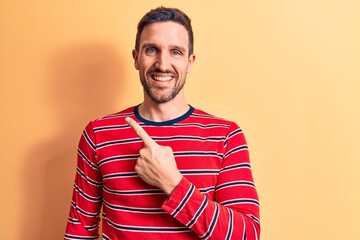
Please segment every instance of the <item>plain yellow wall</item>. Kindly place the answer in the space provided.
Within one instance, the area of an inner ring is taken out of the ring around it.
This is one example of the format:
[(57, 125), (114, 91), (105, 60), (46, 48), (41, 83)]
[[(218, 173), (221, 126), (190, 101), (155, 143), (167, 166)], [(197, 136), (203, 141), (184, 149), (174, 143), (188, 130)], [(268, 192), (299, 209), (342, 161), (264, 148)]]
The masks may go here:
[(234, 120), (245, 130), (251, 152), (254, 175), (261, 201), (262, 239), (273, 240), (334, 239), (360, 239), (360, 173), (360, 72), (360, 1), (341, 0), (203, 1), (122, 1), (118, 0), (34, 1), (13, 0), (0, 2), (1, 160), (0, 239), (62, 239), (71, 198), (72, 184), (75, 172), (75, 158), (78, 139), (85, 124), (90, 120), (142, 102), (142, 91), (131, 57), (138, 20), (151, 8), (162, 5), (179, 7), (189, 14), (193, 21), (197, 59), (194, 70), (188, 78), (186, 89), (187, 100), (193, 105), (218, 116)]

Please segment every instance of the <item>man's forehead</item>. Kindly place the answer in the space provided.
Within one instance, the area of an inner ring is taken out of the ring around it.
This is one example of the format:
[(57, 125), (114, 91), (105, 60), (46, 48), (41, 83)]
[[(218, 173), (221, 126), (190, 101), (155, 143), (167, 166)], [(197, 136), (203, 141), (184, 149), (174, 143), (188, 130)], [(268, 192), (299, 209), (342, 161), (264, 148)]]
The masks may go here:
[(181, 24), (175, 21), (171, 20), (167, 20), (165, 21), (160, 21), (147, 24), (144, 27), (144, 31), (146, 28), (153, 27), (159, 28), (164, 27), (177, 27), (182, 28), (186, 31), (187, 31), (185, 27)]
[(165, 40), (169, 40), (174, 41), (174, 44), (179, 45), (188, 45), (189, 40), (189, 36), (187, 31), (185, 27), (182, 25), (176, 22), (172, 21), (160, 21), (162, 22), (158, 22), (147, 24), (142, 31), (140, 39), (141, 45), (145, 43), (145, 42), (150, 43), (153, 41)]

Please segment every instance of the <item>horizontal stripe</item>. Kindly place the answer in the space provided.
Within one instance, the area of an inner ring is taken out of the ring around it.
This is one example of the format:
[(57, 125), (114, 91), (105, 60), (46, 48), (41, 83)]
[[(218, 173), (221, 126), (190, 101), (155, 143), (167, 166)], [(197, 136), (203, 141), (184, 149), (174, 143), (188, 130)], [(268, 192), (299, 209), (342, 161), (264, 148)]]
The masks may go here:
[(131, 206), (131, 207), (124, 206), (112, 204), (109, 203), (104, 201), (104, 205), (108, 208), (110, 208), (117, 211), (126, 212), (140, 213), (149, 214), (166, 214), (166, 212), (160, 208), (140, 208)]
[(102, 234), (102, 239), (105, 240), (110, 240), (110, 238), (106, 235), (103, 233)]
[[(137, 195), (152, 195), (165, 194), (162, 190), (158, 189), (150, 189), (132, 190), (116, 190), (108, 188), (104, 186), (103, 185), (103, 190), (106, 192), (110, 194), (126, 196)], [(202, 188), (197, 189), (203, 194), (205, 194), (215, 190), (215, 188), (214, 186), (210, 186), (212, 187)]]
[(152, 139), (158, 142), (167, 141), (178, 141), (183, 140), (194, 141), (198, 141), (205, 142), (203, 141), (215, 142), (219, 142), (224, 140), (226, 138), (222, 137), (214, 136), (202, 137), (198, 136), (182, 135), (174, 135), (176, 136), (166, 137), (152, 137)]
[(85, 139), (89, 145), (94, 151), (96, 150), (96, 146), (95, 145), (92, 141), (88, 135), (87, 131), (85, 130), (83, 133), (83, 135)]
[[(166, 127), (175, 128), (187, 128), (192, 127), (202, 129), (206, 129), (217, 128), (228, 129), (229, 127), (229, 125), (223, 124), (205, 124), (193, 123), (187, 124), (177, 123), (175, 124), (170, 126), (166, 126)], [(103, 131), (108, 131), (119, 130), (128, 129), (130, 128), (128, 124), (123, 124), (119, 125), (106, 125), (99, 127), (94, 127), (93, 129), (95, 133)], [(143, 127), (150, 128), (154, 127), (158, 128), (160, 126), (147, 125), (141, 122), (138, 123), (138, 124)]]
[(229, 139), (236, 135), (240, 133), (242, 133), (242, 129), (238, 128), (239, 129), (236, 129), (228, 135), (227, 139)]
[[(222, 157), (224, 156), (220, 153), (212, 151), (174, 151), (173, 153), (175, 157), (184, 157), (195, 156), (204, 157), (202, 156), (211, 157), (216, 157), (220, 159), (224, 158)], [(99, 161), (98, 164), (99, 167), (106, 163), (114, 161), (129, 160), (136, 160), (139, 156), (139, 154), (130, 154), (128, 155), (114, 156), (107, 158), (105, 158)]]
[(77, 192), (83, 197), (89, 201), (94, 202), (100, 202), (102, 199), (101, 195), (100, 197), (94, 197), (87, 194), (82, 190), (75, 184), (74, 183), (74, 188), (76, 192)]
[(100, 224), (96, 224), (93, 226), (85, 226), (83, 227), (89, 231), (93, 231), (98, 229), (99, 225)]
[(73, 200), (71, 204), (75, 209), (76, 209), (78, 213), (80, 213), (85, 216), (92, 217), (97, 217), (99, 214), (99, 212), (95, 213), (88, 212), (82, 209), (78, 206), (76, 204)]
[(194, 127), (202, 129), (221, 128), (226, 129), (230, 128), (229, 127), (229, 125), (223, 124), (208, 124), (192, 123), (179, 123), (171, 126), (172, 127), (180, 128), (183, 127)]
[(174, 156), (177, 157), (183, 157), (194, 156), (198, 156), (217, 157), (220, 159), (222, 159), (223, 155), (220, 153), (212, 151), (176, 151), (178, 152), (174, 152)]
[(190, 232), (191, 230), (186, 227), (167, 227), (149, 226), (145, 226), (127, 225), (115, 223), (106, 217), (105, 213), (102, 218), (111, 226), (119, 230), (127, 231), (140, 232), (144, 232), (163, 233), (173, 233), (186, 232)]
[[(221, 170), (215, 169), (191, 169), (187, 170), (179, 170), (181, 174), (185, 176), (189, 176), (205, 175), (218, 175), (220, 171)], [(118, 178), (122, 178), (139, 177), (137, 173), (138, 172), (123, 172), (121, 173), (116, 173), (108, 174), (103, 176), (103, 180), (106, 180)]]
[(82, 149), (78, 149), (78, 154), (91, 168), (95, 170), (99, 171), (99, 169), (97, 165), (91, 162), (88, 158), (81, 150)]
[(217, 186), (216, 187), (216, 191), (226, 188), (232, 187), (247, 186), (255, 187), (254, 183), (249, 181), (230, 181), (232, 182), (227, 182), (219, 185)]
[(203, 188), (199, 188), (198, 190), (203, 194), (207, 194), (211, 192), (215, 191), (215, 186), (209, 186), (211, 187)]
[(110, 189), (104, 186), (103, 185), (103, 190), (108, 193), (118, 195), (148, 195), (161, 194), (165, 194), (162, 190), (158, 189), (151, 189), (133, 190), (116, 190)]
[(222, 119), (221, 118), (206, 114), (193, 113), (192, 116), (195, 117), (210, 119), (219, 120), (224, 120)]
[(135, 177), (139, 177), (137, 173), (135, 172), (126, 172), (122, 173), (118, 173), (108, 174), (103, 176), (103, 180), (113, 179), (118, 178), (124, 178)]
[(103, 164), (117, 161), (132, 160), (137, 160), (137, 159), (139, 156), (139, 154), (131, 154), (127, 155), (119, 155), (106, 158), (103, 159), (98, 162), (99, 167), (101, 167)]
[[(151, 136), (151, 138), (155, 141), (159, 143), (163, 142), (176, 141), (186, 141), (215, 142), (222, 142), (226, 138), (222, 137), (212, 136), (208, 137), (192, 136), (187, 136), (177, 135), (179, 136), (163, 137), (155, 136)], [(132, 143), (141, 142), (143, 141), (139, 138), (130, 138), (126, 139), (109, 141), (108, 141), (97, 144), (96, 148), (99, 149), (106, 147), (117, 145), (127, 144)]]
[(246, 198), (242, 198), (240, 199), (231, 199), (226, 201), (220, 202), (221, 205), (226, 206), (234, 205), (239, 204), (253, 204), (259, 206), (259, 202), (255, 199)]
[(248, 148), (248, 146), (246, 145), (242, 145), (240, 146), (239, 146), (235, 148), (234, 148), (227, 152), (224, 156), (224, 158), (226, 158), (235, 153), (238, 152), (245, 150), (249, 149)]
[(95, 133), (103, 131), (112, 130), (119, 130), (129, 128), (129, 125), (128, 124), (125, 124), (121, 125), (111, 125), (99, 127), (96, 127), (93, 129)]
[(133, 112), (128, 112), (130, 113), (119, 113), (113, 114), (97, 119), (98, 121), (111, 119), (114, 118), (129, 117), (134, 116)]
[(187, 170), (180, 170), (180, 173), (185, 176), (192, 175), (196, 176), (199, 175), (218, 175), (220, 171), (217, 169), (191, 169)]
[(227, 143), (229, 140), (230, 139), (238, 134), (241, 134), (242, 132), (242, 130), (240, 129), (236, 129), (228, 135), (224, 143), (225, 148), (227, 145)]
[(65, 234), (65, 239), (77, 240), (90, 239), (98, 239), (98, 236), (82, 236), (70, 234)]
[(260, 222), (259, 218), (258, 218), (251, 214), (247, 214), (247, 216), (248, 216), (253, 219), (253, 220), (259, 224), (260, 224)]
[(75, 224), (80, 224), (80, 221), (78, 219), (70, 218), (69, 216), (68, 221), (69, 222)]
[(230, 165), (225, 167), (220, 170), (221, 173), (231, 170), (241, 169), (244, 168), (249, 168), (247, 169), (251, 168), (251, 165), (248, 163), (237, 163), (239, 164)]
[(102, 185), (102, 183), (100, 182), (98, 182), (90, 178), (82, 171), (81, 170), (78, 166), (77, 168), (77, 172), (84, 180), (85, 178), (85, 181), (97, 187), (101, 187)]
[(99, 150), (105, 147), (107, 147), (117, 145), (127, 144), (132, 143), (141, 142), (143, 141), (139, 138), (127, 138), (129, 139), (117, 140), (110, 141), (104, 142), (102, 143), (97, 145), (96, 148)]

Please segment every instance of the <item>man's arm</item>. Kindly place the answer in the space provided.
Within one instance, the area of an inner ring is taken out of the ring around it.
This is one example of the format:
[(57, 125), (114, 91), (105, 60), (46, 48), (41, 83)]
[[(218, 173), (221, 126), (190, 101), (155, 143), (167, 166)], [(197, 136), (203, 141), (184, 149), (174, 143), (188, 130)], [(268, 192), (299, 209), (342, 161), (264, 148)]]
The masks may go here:
[(98, 231), (99, 215), (102, 203), (102, 188), (100, 171), (96, 163), (95, 140), (95, 136), (90, 122), (85, 129), (80, 139), (78, 150), (78, 154), (77, 167), (71, 205), (65, 236), (65, 239), (98, 239)]
[[(248, 151), (244, 135), (237, 125), (233, 124), (230, 130), (224, 145), (224, 155), (220, 172), (215, 191), (215, 201), (210, 200), (198, 191), (195, 186), (184, 177), (178, 179), (179, 173), (174, 160), (171, 149), (156, 144), (138, 124), (133, 120), (128, 117), (127, 122), (134, 130), (144, 142), (144, 147), (140, 152), (140, 161), (141, 166), (136, 169), (140, 177), (148, 183), (164, 190), (169, 196), (168, 200), (163, 204), (162, 208), (175, 218), (193, 230), (200, 238), (207, 239), (229, 239), (236, 238), (252, 240), (259, 239), (260, 230), (259, 213), (259, 205), (257, 193), (253, 182), (252, 173), (250, 167)], [(174, 182), (179, 184), (174, 187)]]

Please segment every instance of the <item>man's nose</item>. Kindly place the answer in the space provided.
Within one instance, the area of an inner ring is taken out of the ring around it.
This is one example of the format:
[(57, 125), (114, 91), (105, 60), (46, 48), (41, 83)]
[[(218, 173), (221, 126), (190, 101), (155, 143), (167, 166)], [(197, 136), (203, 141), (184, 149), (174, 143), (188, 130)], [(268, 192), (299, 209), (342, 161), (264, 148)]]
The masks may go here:
[(159, 54), (157, 58), (155, 67), (162, 71), (163, 72), (165, 72), (169, 70), (170, 68), (170, 60), (168, 54), (165, 52), (161, 52), (163, 53)]

